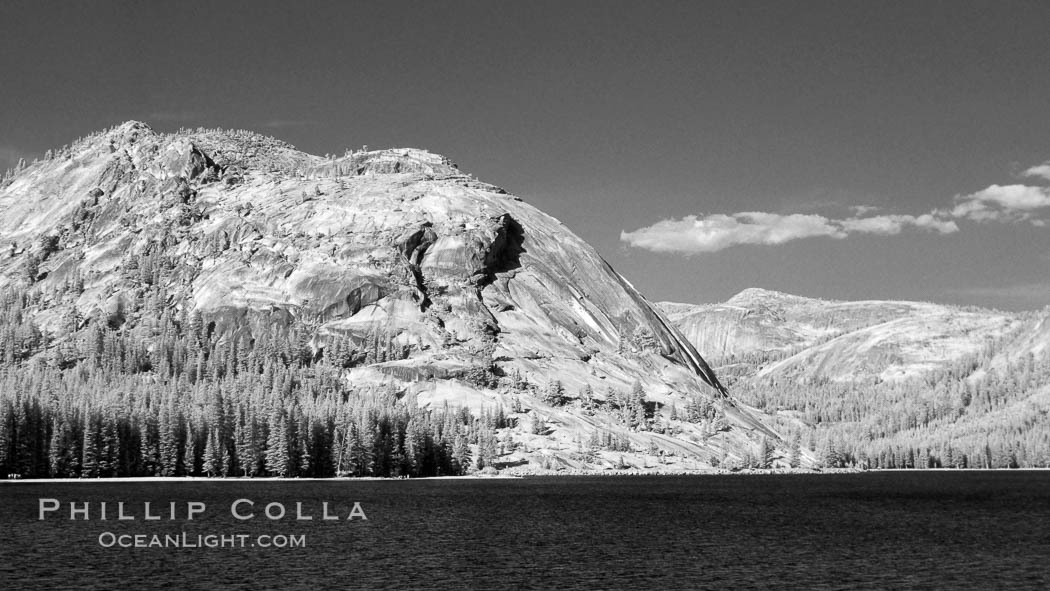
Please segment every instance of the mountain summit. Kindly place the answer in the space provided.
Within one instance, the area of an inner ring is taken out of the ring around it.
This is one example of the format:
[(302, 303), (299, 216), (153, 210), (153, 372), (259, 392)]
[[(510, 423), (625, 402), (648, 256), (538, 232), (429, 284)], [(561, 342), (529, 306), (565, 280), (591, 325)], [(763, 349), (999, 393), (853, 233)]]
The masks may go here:
[[(111, 333), (155, 339), (169, 322), (179, 331), (192, 324), (205, 341), (245, 352), (293, 338), (295, 364), (338, 367), (348, 392), (377, 387), (427, 409), (447, 403), (477, 410), (514, 409), (518, 436), (565, 466), (585, 468), (591, 460), (570, 460), (573, 442), (615, 436), (630, 444), (623, 449), (689, 458), (702, 467), (713, 455), (741, 459), (758, 445), (758, 434), (777, 437), (732, 399), (693, 346), (587, 244), (555, 219), (493, 185), (476, 180), (443, 156), (416, 149), (361, 150), (325, 157), (309, 155), (284, 142), (247, 131), (197, 130), (164, 135), (139, 122), (128, 122), (60, 149), (5, 179), (0, 187), (0, 286), (28, 293), (25, 311), (51, 348), (61, 350), (63, 367), (75, 366), (86, 356), (84, 341)], [(708, 425), (681, 420), (677, 413), (700, 403), (717, 406), (724, 418), (717, 444)], [(625, 420), (627, 392), (633, 392), (645, 418)], [(48, 355), (45, 346), (24, 351), (25, 362)]]

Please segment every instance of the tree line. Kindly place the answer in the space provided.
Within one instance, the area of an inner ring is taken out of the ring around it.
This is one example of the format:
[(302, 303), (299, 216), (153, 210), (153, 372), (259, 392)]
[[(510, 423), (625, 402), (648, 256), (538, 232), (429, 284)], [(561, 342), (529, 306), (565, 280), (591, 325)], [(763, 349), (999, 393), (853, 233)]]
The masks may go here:
[[(28, 312), (41, 296), (13, 289), (0, 294), (0, 473), (28, 477), (184, 476), (423, 476), (460, 474), (489, 465), (498, 454), (495, 432), (513, 424), (500, 406), (482, 410), (479, 415), (455, 406), (426, 409), (382, 384), (356, 387), (342, 379), (343, 364), (361, 345), (345, 339), (339, 355), (318, 358), (305, 342), (303, 326), (272, 327), (269, 333), (237, 340), (217, 337), (199, 314), (179, 313), (164, 304), (157, 287), (142, 297), (143, 310), (155, 305), (159, 315), (145, 315), (135, 327), (110, 328), (104, 319), (70, 319), (65, 339), (39, 329)], [(365, 356), (387, 355), (385, 343), (376, 337)]]
[(1007, 363), (1000, 356), (1010, 335), (942, 369), (927, 372), (913, 379), (894, 382), (864, 381), (833, 382), (817, 378), (800, 383), (792, 379), (738, 380), (732, 388), (740, 399), (777, 416), (777, 428), (790, 439), (797, 436), (824, 466), (911, 469), (934, 468), (980, 468), (984, 469), (1050, 467), (1050, 416), (1040, 398), (1050, 384), (1050, 354), (1027, 354)]

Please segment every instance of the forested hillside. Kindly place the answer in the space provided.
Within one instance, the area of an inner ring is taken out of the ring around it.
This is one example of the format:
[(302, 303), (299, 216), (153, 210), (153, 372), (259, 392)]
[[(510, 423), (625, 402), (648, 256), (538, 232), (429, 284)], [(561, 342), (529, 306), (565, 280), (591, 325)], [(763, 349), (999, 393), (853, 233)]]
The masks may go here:
[[(0, 465), (9, 473), (38, 477), (229, 475), (319, 476), (348, 475), (451, 475), (487, 465), (496, 455), (495, 430), (509, 426), (501, 406), (475, 414), (458, 406), (424, 410), (413, 404), (400, 404), (393, 391), (381, 387), (347, 388), (340, 375), (353, 350), (315, 362), (297, 327), (262, 335), (255, 344), (213, 338), (199, 313), (174, 318), (167, 309), (158, 310), (156, 322), (145, 322), (130, 330), (106, 330), (101, 324), (70, 317), (69, 323), (87, 322), (84, 337), (55, 344), (28, 319), (26, 308), (32, 301), (23, 293), (7, 292), (0, 301), (3, 321), (0, 330)], [(155, 309), (162, 294), (154, 290), (143, 306)], [(379, 356), (398, 354), (377, 343)], [(473, 458), (472, 445), (480, 452)]]
[[(500, 378), (482, 372), (462, 378), (515, 394), (508, 409), (498, 402), (477, 412), (455, 404), (424, 408), (392, 384), (347, 384), (346, 369), (403, 358), (406, 353), (378, 334), (362, 343), (333, 337), (315, 349), (306, 338), (308, 326), (276, 325), (248, 340), (220, 339), (199, 312), (175, 314), (158, 282), (143, 282), (145, 296), (125, 312), (141, 321), (114, 330), (101, 319), (67, 318), (68, 330), (57, 342), (32, 321), (30, 312), (48, 299), (76, 298), (80, 289), (75, 281), (52, 292), (7, 290), (0, 297), (0, 471), (23, 477), (204, 476), (426, 476), (462, 474), (491, 466), (529, 441), (540, 445), (566, 410), (611, 427), (574, 435), (571, 458), (579, 465), (602, 464), (601, 454), (660, 453), (654, 444), (642, 449), (623, 432), (711, 440), (720, 450), (702, 458), (707, 465), (773, 464), (774, 445), (764, 438), (739, 461), (724, 441), (730, 425), (722, 405), (701, 397), (686, 398), (681, 407), (661, 409), (649, 402), (639, 381), (628, 392), (611, 389), (570, 392), (554, 377), (540, 388), (527, 383), (517, 374)], [(553, 412), (524, 407), (534, 398)], [(123, 267), (135, 274), (142, 261)], [(154, 269), (160, 277), (166, 272), (163, 262)]]
[[(906, 302), (828, 302), (751, 289), (718, 307), (661, 304), (692, 338), (710, 345), (713, 334), (723, 341), (727, 353), (715, 358), (716, 369), (736, 396), (775, 417), (776, 428), (790, 440), (813, 451), (823, 465), (832, 467), (915, 468), (1002, 468), (1050, 467), (1050, 311), (1014, 313)], [(736, 336), (752, 345), (746, 352), (734, 353), (742, 348)], [(843, 364), (853, 369), (843, 373)]]

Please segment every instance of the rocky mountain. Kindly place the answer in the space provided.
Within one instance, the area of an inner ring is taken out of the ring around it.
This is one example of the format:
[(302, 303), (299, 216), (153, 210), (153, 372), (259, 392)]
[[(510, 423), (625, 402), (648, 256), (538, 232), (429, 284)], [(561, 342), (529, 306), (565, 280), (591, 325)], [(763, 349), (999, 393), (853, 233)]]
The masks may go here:
[[(753, 366), (759, 377), (791, 378), (802, 382), (823, 379), (834, 381), (895, 381), (911, 379), (939, 369), (945, 369), (962, 359), (977, 355), (991, 342), (1028, 334), (1033, 336), (1041, 330), (1025, 315), (975, 308), (963, 308), (927, 303), (895, 301), (825, 301), (754, 288), (741, 292), (722, 304), (704, 305), (661, 303), (657, 305), (695, 346), (714, 362), (727, 368), (738, 362)], [(1048, 342), (1032, 342), (1023, 352), (1043, 353)]]
[[(847, 456), (884, 466), (952, 464), (963, 455), (975, 466), (1050, 465), (1050, 309), (1021, 313), (913, 302), (883, 301), (825, 301), (760, 289), (747, 289), (721, 304), (697, 305), (662, 302), (657, 305), (697, 348), (703, 350), (719, 374), (742, 399), (775, 416), (779, 430), (806, 438), (812, 449), (850, 450)], [(910, 452), (911, 461), (893, 456)]]
[[(306, 154), (283, 142), (246, 131), (196, 130), (164, 135), (139, 122), (129, 122), (53, 152), (6, 177), (0, 187), (0, 288), (9, 294), (11, 325), (0, 345), (17, 372), (48, 362), (61, 373), (74, 371), (112, 339), (124, 339), (153, 361), (137, 371), (157, 374), (159, 365), (210, 364), (224, 350), (235, 374), (244, 354), (283, 359), (288, 366), (337, 368), (346, 395), (383, 389), (414, 408), (437, 409), (447, 404), (480, 413), (506, 409), (512, 419), (496, 435), (506, 451), (489, 464), (579, 468), (650, 465), (655, 457), (680, 468), (704, 468), (715, 458), (737, 461), (755, 453), (763, 436), (783, 461), (788, 453), (776, 435), (728, 393), (694, 347), (589, 246), (558, 221), (494, 185), (478, 181), (444, 157), (417, 149), (362, 150), (325, 158)], [(173, 362), (181, 344), (159, 361), (155, 352), (181, 340), (191, 351)], [(684, 420), (678, 414), (703, 403), (707, 417)], [(293, 354), (280, 353), (280, 343), (290, 340)], [(615, 451), (594, 441), (620, 441)], [(202, 430), (214, 430), (214, 421), (200, 420)], [(630, 419), (629, 403), (643, 410)], [(184, 465), (201, 465), (202, 459), (190, 457)]]

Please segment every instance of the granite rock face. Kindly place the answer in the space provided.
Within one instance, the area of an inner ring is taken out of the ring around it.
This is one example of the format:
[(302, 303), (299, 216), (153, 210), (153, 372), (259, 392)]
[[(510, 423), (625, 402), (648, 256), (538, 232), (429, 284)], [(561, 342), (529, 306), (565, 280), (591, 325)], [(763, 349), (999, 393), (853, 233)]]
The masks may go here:
[[(557, 220), (495, 186), (476, 180), (442, 156), (411, 148), (348, 153), (341, 157), (314, 157), (277, 140), (249, 132), (203, 130), (162, 135), (139, 122), (129, 122), (79, 142), (17, 173), (0, 187), (0, 285), (25, 283), (45, 293), (75, 280), (83, 283), (79, 296), (42, 300), (36, 322), (57, 336), (70, 315), (116, 328), (147, 321), (133, 304), (137, 288), (126, 280), (131, 265), (145, 276), (148, 264), (164, 265), (166, 304), (200, 313), (217, 338), (242, 339), (292, 323), (309, 328), (309, 343), (318, 357), (337, 339), (364, 349), (378, 339), (402, 352), (397, 359), (354, 359), (345, 372), (350, 383), (382, 382), (417, 397), (420, 404), (451, 402), (474, 407), (508, 402), (509, 393), (500, 380), (512, 376), (539, 391), (558, 379), (570, 399), (588, 385), (599, 397), (611, 389), (626, 390), (640, 382), (658, 414), (692, 396), (721, 400), (736, 431), (726, 445), (750, 445), (744, 433), (772, 433), (731, 399), (691, 343), (590, 247)], [(613, 426), (525, 396), (529, 403), (544, 410), (566, 439)], [(707, 452), (706, 444), (681, 440), (670, 447), (689, 453)], [(660, 441), (629, 435), (640, 445)]]
[(949, 368), (961, 360), (981, 353), (991, 342), (997, 343), (997, 365), (1004, 366), (1030, 353), (1040, 357), (1050, 341), (1045, 337), (1044, 316), (1037, 313), (1022, 314), (907, 301), (826, 301), (754, 288), (745, 290), (724, 303), (708, 305), (665, 303), (657, 304), (693, 344), (707, 353), (714, 364), (728, 370), (735, 365), (742, 366), (740, 373), (758, 378), (787, 379), (802, 383), (822, 380), (887, 382), (904, 381)]

